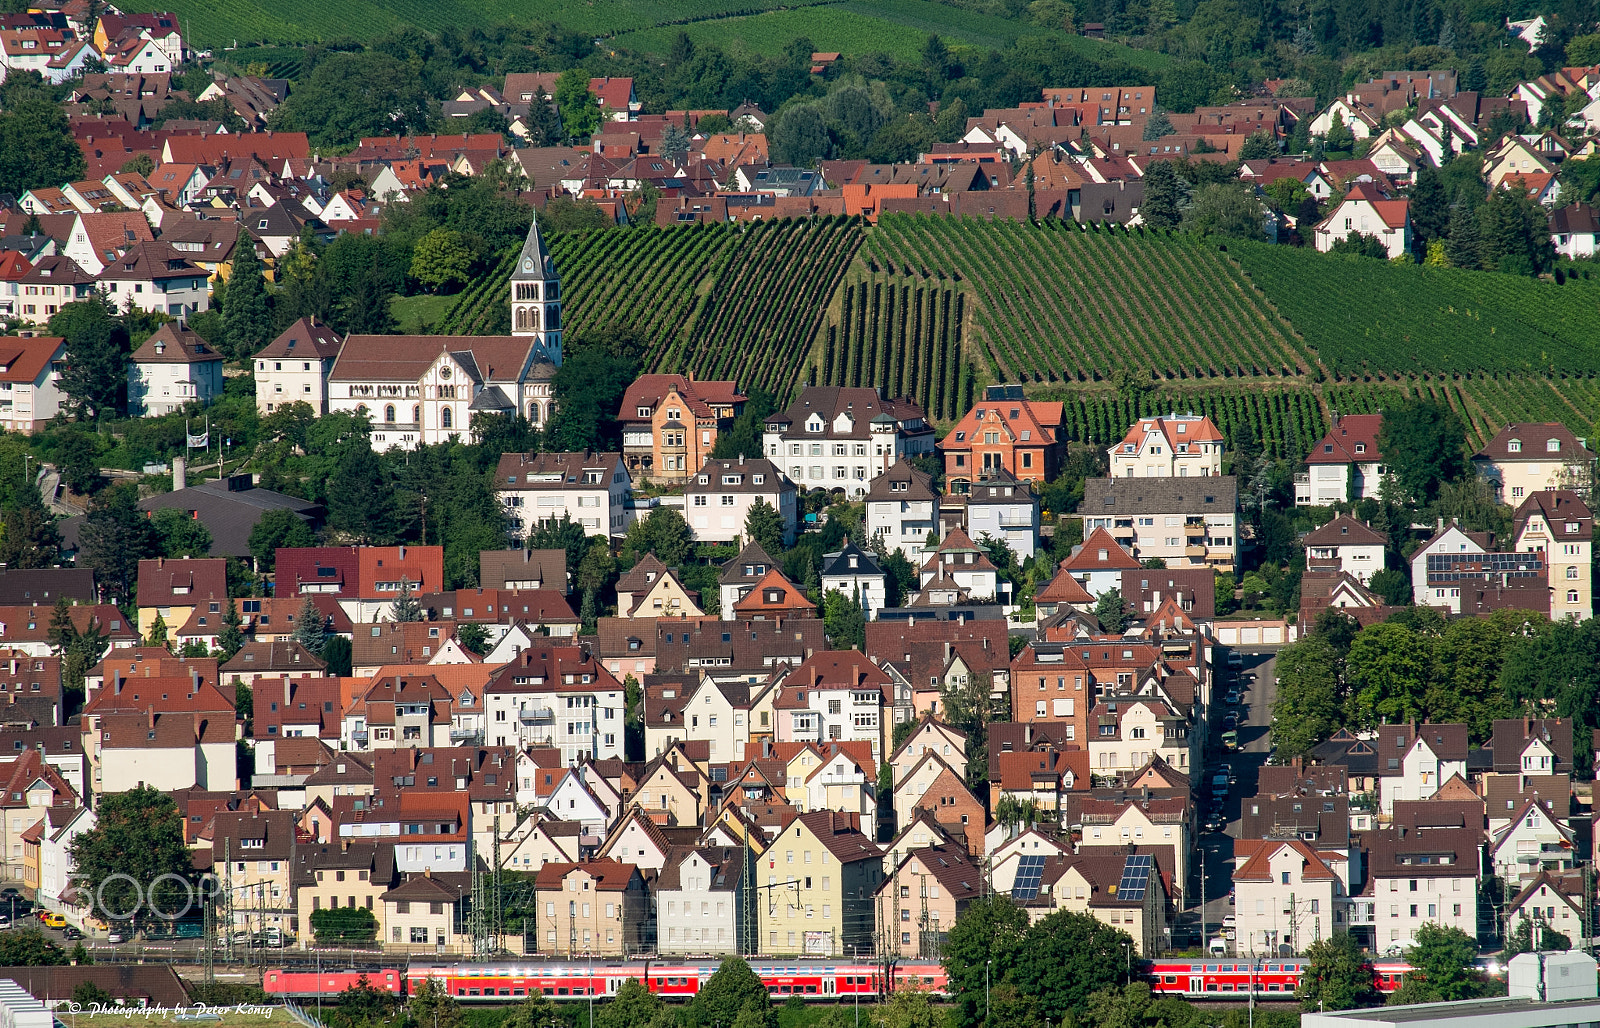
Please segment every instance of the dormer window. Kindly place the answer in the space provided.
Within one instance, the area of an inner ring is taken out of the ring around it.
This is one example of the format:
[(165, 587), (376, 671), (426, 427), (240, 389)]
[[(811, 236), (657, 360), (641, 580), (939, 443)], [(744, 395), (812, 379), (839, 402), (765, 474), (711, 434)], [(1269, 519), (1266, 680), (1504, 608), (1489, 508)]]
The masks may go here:
[(637, 408), (637, 416), (641, 418), (649, 418), (651, 415), (651, 407), (641, 406)]
[(1561, 447), (1560, 440), (1555, 438), (1547, 440), (1547, 452), (1558, 453)]
[(1513, 439), (1508, 441), (1507, 448), (1509, 453), (1521, 453), (1521, 443), (1519, 439)]
[(1365, 452), (1365, 443), (1356, 443), (1354, 447), (1354, 453), (1361, 454)]

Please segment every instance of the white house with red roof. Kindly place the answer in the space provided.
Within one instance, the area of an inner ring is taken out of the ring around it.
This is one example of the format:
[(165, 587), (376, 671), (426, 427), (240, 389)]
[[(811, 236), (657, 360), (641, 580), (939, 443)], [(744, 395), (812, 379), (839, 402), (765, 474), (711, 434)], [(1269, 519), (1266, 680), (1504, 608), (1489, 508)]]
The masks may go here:
[(1335, 851), (1318, 851), (1309, 843), (1297, 839), (1241, 840), (1235, 845), (1235, 915), (1237, 919), (1237, 952), (1241, 955), (1278, 956), (1280, 946), (1287, 945), (1295, 953), (1303, 952), (1313, 941), (1345, 933), (1348, 925), (1348, 854)]
[(1224, 437), (1209, 418), (1202, 415), (1172, 413), (1167, 415), (1140, 419), (1117, 444), (1108, 451), (1110, 462), (1110, 477), (1195, 477), (1220, 476)]
[(59, 412), (64, 395), (60, 387), (60, 377), (66, 362), (66, 343), (62, 337), (43, 336), (30, 338), (12, 337), (0, 338), (0, 428), (11, 431), (31, 432), (40, 429)]
[(1382, 414), (1342, 415), (1335, 411), (1332, 428), (1315, 446), (1305, 460), (1305, 469), (1294, 476), (1297, 506), (1328, 505), (1377, 497), (1386, 469), (1382, 463), (1377, 440), (1382, 421)]
[(224, 357), (197, 334), (174, 323), (164, 324), (130, 356), (127, 372), (129, 409), (134, 416), (154, 417), (180, 411), (190, 403), (206, 403), (222, 394)]
[(589, 91), (603, 111), (609, 113), (610, 120), (624, 122), (634, 119), (642, 107), (634, 88), (634, 80), (630, 77), (596, 77), (589, 80)]
[(920, 572), (921, 586), (927, 586), (941, 574), (948, 576), (974, 600), (995, 599), (998, 588), (998, 571), (985, 552), (961, 528), (953, 528), (924, 564)]
[(1353, 232), (1378, 239), (1384, 246), (1390, 259), (1411, 253), (1412, 244), (1412, 226), (1407, 199), (1388, 199), (1370, 182), (1356, 182), (1344, 198), (1315, 229), (1316, 248), (1323, 253), (1331, 251), (1335, 243), (1345, 239)]
[(1060, 567), (1080, 582), (1091, 596), (1097, 596), (1111, 589), (1120, 589), (1122, 571), (1140, 568), (1140, 562), (1119, 544), (1108, 529), (1100, 528), (1092, 531), (1088, 538)]

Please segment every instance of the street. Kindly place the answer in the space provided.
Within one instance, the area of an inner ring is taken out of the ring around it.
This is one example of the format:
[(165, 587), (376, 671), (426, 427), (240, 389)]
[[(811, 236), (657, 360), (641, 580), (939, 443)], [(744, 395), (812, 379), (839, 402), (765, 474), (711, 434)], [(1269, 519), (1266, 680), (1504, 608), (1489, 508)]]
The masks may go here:
[[(1210, 780), (1226, 763), (1236, 778), (1221, 807), (1227, 823), (1223, 832), (1200, 832), (1198, 845), (1202, 854), (1204, 905), (1192, 907), (1178, 922), (1192, 926), (1189, 935), (1205, 942), (1219, 935), (1224, 918), (1234, 912), (1230, 899), (1234, 839), (1239, 836), (1242, 798), (1256, 794), (1259, 769), (1266, 762), (1271, 750), (1270, 732), (1275, 688), (1275, 650), (1239, 651), (1244, 661), (1236, 679), (1227, 665), (1225, 652), (1219, 663), (1216, 703), (1221, 711), (1218, 718), (1235, 709), (1243, 715), (1238, 730), (1239, 750), (1229, 755), (1216, 746), (1196, 795), (1196, 805), (1208, 815), (1217, 808), (1211, 803)], [(1240, 707), (1229, 707), (1222, 701), (1237, 679), (1242, 694)]]

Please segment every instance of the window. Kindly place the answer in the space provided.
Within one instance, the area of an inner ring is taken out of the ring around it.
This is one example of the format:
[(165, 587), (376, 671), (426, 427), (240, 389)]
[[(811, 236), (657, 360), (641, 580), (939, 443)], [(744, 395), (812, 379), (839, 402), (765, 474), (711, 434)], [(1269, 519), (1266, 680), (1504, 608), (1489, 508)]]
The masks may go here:
[(448, 429), (453, 427), (453, 412), (451, 408), (445, 407), (441, 413), (441, 428)]

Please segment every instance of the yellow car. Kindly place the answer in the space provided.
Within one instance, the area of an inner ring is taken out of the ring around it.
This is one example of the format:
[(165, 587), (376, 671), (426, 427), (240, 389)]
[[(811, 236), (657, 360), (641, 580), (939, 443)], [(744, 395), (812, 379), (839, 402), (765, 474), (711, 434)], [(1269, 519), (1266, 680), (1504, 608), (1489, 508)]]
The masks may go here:
[(46, 912), (41, 914), (41, 919), (44, 925), (51, 928), (63, 928), (68, 924), (65, 918), (62, 914), (54, 912)]

